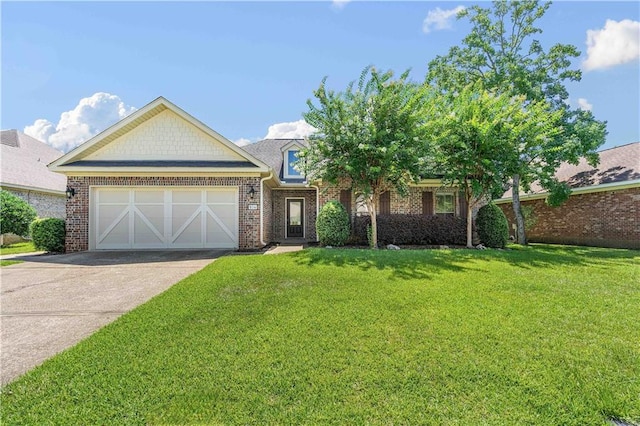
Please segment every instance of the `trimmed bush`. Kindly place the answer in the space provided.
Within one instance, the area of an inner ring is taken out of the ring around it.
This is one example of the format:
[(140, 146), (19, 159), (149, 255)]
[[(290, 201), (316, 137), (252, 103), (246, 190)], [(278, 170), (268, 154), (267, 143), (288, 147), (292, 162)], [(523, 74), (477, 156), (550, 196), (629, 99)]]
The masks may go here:
[[(466, 219), (449, 215), (437, 215), (429, 216), (423, 215), (395, 214), (393, 215), (378, 215), (377, 220), (378, 241), (380, 245), (392, 244), (409, 245), (466, 245)], [(354, 234), (358, 244), (367, 244), (367, 230), (371, 223), (369, 216), (359, 216), (354, 219)]]
[(491, 203), (479, 208), (476, 220), (476, 224), (478, 233), (481, 243), (488, 247), (501, 248), (505, 248), (509, 236), (507, 219), (501, 209), (493, 203)]
[(341, 246), (345, 244), (350, 235), (350, 220), (347, 212), (343, 205), (337, 201), (328, 201), (322, 208), (316, 221), (316, 230), (318, 239), (321, 245)]
[(30, 229), (33, 242), (36, 249), (43, 250), (50, 252), (65, 252), (65, 224), (64, 220), (56, 218), (47, 218), (45, 219), (37, 219), (31, 223)]
[(26, 236), (29, 231), (29, 225), (36, 217), (36, 210), (24, 200), (5, 190), (0, 190), (0, 234), (11, 233), (21, 236)]

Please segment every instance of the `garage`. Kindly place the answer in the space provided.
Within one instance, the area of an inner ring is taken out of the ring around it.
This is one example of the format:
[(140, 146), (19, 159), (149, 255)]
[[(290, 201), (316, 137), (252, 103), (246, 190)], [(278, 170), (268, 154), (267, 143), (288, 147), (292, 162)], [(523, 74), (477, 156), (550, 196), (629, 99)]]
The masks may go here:
[(92, 229), (90, 233), (92, 237), (91, 247), (98, 250), (139, 249), (159, 249), (238, 248), (238, 187), (160, 188), (156, 187), (98, 188), (92, 189), (93, 207)]

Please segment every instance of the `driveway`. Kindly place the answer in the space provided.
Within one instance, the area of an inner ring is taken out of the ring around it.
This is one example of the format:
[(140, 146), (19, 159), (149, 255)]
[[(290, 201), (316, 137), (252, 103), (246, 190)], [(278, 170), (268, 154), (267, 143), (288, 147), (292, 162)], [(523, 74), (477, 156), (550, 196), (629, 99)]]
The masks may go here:
[(227, 251), (221, 250), (197, 251), (87, 252), (59, 255), (42, 255), (17, 257), (25, 263), (0, 268), (0, 384), (4, 385), (61, 351), (74, 345), (100, 328), (170, 287), (182, 279), (199, 270)]

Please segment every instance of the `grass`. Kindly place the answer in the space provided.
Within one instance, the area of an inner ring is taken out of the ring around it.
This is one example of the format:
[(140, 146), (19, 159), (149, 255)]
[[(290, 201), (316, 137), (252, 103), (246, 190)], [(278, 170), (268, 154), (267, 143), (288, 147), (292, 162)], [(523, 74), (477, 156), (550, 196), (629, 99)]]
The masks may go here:
[(635, 251), (553, 246), (535, 246), (507, 251), (486, 250), (383, 251), (314, 249), (278, 256), (234, 256), (222, 258), (2, 389), (2, 424), (456, 424), (498, 424), (575, 425), (604, 424), (609, 417), (640, 422), (640, 307), (639, 253)]
[(24, 262), (20, 260), (0, 260), (0, 267), (9, 266), (14, 264), (18, 264)]
[(0, 255), (18, 254), (34, 252), (37, 251), (32, 241), (26, 241), (28, 242), (23, 242), (0, 246)]

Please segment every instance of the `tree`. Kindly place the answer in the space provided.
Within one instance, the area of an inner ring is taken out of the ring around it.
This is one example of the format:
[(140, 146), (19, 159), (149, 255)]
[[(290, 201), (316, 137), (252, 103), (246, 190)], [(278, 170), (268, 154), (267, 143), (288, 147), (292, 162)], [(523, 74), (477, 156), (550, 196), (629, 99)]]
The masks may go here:
[(546, 51), (534, 37), (543, 31), (534, 24), (545, 14), (551, 2), (541, 4), (537, 1), (504, 2), (495, 1), (492, 9), (473, 6), (459, 13), (458, 19), (468, 18), (472, 25), (471, 31), (463, 40), (462, 45), (451, 48), (447, 55), (437, 57), (429, 63), (427, 80), (442, 91), (455, 92), (475, 81), (482, 81), (486, 89), (513, 95), (523, 95), (528, 102), (546, 101), (554, 111), (560, 111), (559, 130), (554, 138), (523, 139), (513, 145), (509, 172), (512, 182), (513, 206), (518, 229), (517, 240), (521, 243), (526, 243), (524, 220), (520, 206), (519, 193), (521, 189), (527, 191), (535, 180), (545, 188), (554, 191), (566, 192), (553, 176), (562, 161), (578, 164), (580, 157), (586, 157), (591, 164), (597, 164), (598, 158), (596, 150), (604, 141), (606, 133), (606, 123), (597, 121), (591, 112), (572, 108), (567, 104), (568, 93), (564, 85), (564, 81), (581, 81), (581, 71), (570, 69), (572, 59), (581, 55), (574, 45), (556, 44)]
[(363, 196), (371, 218), (372, 233), (371, 246), (377, 249), (376, 207), (381, 193), (392, 188), (405, 196), (410, 182), (418, 180), (425, 161), (424, 156), (425, 151), (424, 122), (429, 115), (426, 110), (431, 105), (428, 88), (408, 81), (408, 70), (395, 81), (391, 70), (380, 74), (374, 67), (368, 67), (363, 70), (357, 85), (353, 82), (349, 84), (345, 91), (337, 93), (326, 88), (326, 76), (314, 93), (318, 106), (310, 98), (307, 102), (309, 110), (303, 114), (305, 120), (318, 130), (308, 138), (309, 147), (301, 151), (299, 155), (301, 165), (309, 179), (325, 181), (332, 184), (347, 183), (357, 195)]
[(483, 88), (480, 82), (465, 86), (461, 91), (451, 95), (442, 95), (438, 104), (438, 112), (435, 119), (430, 120), (428, 126), (435, 140), (434, 145), (436, 173), (442, 175), (443, 183), (460, 187), (466, 199), (467, 237), (467, 247), (472, 247), (472, 210), (478, 203), (489, 198), (496, 193), (502, 194), (508, 176), (505, 172), (511, 167), (510, 155), (514, 141), (554, 137), (557, 129), (554, 124), (559, 118), (559, 113), (550, 111), (549, 105), (544, 102), (525, 102), (524, 96), (512, 96), (506, 93), (500, 94), (491, 93)]
[(5, 190), (0, 190), (0, 233), (12, 233), (21, 236), (26, 236), (29, 231), (29, 225), (36, 217), (36, 210), (24, 200)]

